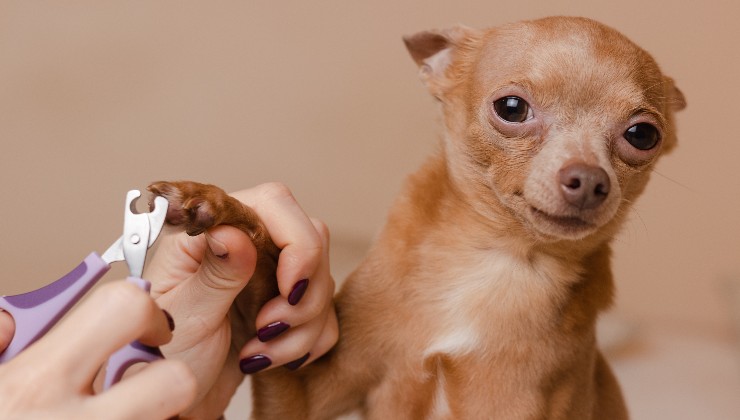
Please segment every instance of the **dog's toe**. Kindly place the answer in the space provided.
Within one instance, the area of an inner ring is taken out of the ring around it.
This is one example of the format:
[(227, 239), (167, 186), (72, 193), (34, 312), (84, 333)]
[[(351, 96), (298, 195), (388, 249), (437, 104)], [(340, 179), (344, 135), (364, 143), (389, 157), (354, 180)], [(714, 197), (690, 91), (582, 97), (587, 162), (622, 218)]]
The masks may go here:
[(216, 218), (211, 204), (202, 197), (191, 197), (184, 203), (183, 208), (184, 212), (187, 216), (185, 229), (188, 234), (192, 236), (195, 236), (203, 232), (216, 224)]
[(218, 187), (186, 181), (178, 182), (155, 182), (147, 188), (152, 194), (162, 196), (168, 200), (169, 204), (166, 220), (170, 225), (182, 225), (187, 233), (192, 236), (198, 235), (218, 223), (216, 215), (218, 211), (218, 202), (224, 194)]

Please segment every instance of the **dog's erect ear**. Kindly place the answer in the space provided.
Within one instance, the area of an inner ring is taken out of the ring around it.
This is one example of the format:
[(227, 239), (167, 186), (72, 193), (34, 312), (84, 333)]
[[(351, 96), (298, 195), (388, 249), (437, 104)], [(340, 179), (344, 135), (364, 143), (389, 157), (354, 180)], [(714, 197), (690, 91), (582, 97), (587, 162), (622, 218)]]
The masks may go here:
[(434, 95), (439, 98), (443, 92), (447, 76), (446, 71), (452, 60), (452, 54), (461, 44), (473, 38), (475, 34), (475, 30), (461, 26), (457, 26), (451, 29), (420, 32), (403, 38), (406, 46), (411, 56), (420, 68), (420, 77)]
[(665, 82), (665, 94), (668, 99), (668, 103), (670, 108), (674, 111), (680, 111), (687, 107), (687, 103), (684, 95), (681, 91), (676, 85), (673, 79), (669, 77), (665, 76), (664, 78)]
[[(663, 91), (667, 107), (672, 112), (683, 110), (687, 105), (686, 100), (681, 90), (677, 88), (673, 79), (664, 75)], [(676, 146), (677, 142), (675, 131), (671, 130), (666, 137), (663, 148), (663, 153), (668, 153)], [(668, 117), (672, 119), (672, 114)]]

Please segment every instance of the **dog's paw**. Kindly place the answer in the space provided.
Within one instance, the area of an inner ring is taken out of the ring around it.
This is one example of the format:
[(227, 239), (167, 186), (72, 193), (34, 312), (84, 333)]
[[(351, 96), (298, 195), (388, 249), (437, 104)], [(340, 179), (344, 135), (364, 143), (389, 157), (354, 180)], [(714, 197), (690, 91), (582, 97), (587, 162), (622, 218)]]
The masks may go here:
[(279, 253), (278, 247), (273, 243), (267, 230), (254, 210), (247, 206), (218, 187), (211, 185), (188, 181), (168, 182), (163, 181), (152, 183), (147, 189), (156, 196), (162, 196), (167, 199), (169, 203), (166, 220), (169, 224), (182, 226), (187, 234), (195, 236), (217, 225), (231, 225), (247, 233), (260, 253), (270, 255), (274, 257)]
[(241, 207), (240, 203), (236, 204), (230, 201), (237, 201), (216, 186), (187, 181), (171, 182), (153, 182), (147, 189), (156, 196), (162, 196), (168, 200), (169, 204), (165, 221), (173, 225), (182, 225), (186, 232), (192, 236), (198, 235), (209, 228), (222, 223), (228, 217), (233, 215), (225, 214)]

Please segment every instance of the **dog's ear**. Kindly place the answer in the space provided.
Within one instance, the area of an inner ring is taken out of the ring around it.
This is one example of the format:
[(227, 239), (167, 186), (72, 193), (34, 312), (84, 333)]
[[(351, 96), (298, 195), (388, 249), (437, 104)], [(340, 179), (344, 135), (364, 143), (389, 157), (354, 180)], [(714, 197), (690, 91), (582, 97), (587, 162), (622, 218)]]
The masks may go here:
[(685, 97), (679, 88), (677, 88), (673, 79), (664, 75), (663, 79), (664, 81), (663, 85), (665, 101), (666, 101), (667, 107), (670, 111), (667, 115), (671, 129), (665, 139), (665, 143), (663, 147), (663, 153), (668, 153), (675, 148), (677, 141), (672, 112), (683, 110), (687, 105)]
[(445, 86), (449, 85), (449, 77), (447, 70), (452, 61), (454, 52), (464, 43), (474, 38), (476, 31), (470, 28), (459, 26), (448, 29), (420, 32), (403, 38), (405, 45), (411, 56), (420, 69), (420, 77), (435, 97), (440, 98), (444, 92)]
[(687, 103), (685, 97), (681, 90), (677, 87), (674, 80), (670, 77), (664, 76), (665, 95), (668, 101), (669, 108), (674, 111), (678, 111), (682, 110), (687, 107)]

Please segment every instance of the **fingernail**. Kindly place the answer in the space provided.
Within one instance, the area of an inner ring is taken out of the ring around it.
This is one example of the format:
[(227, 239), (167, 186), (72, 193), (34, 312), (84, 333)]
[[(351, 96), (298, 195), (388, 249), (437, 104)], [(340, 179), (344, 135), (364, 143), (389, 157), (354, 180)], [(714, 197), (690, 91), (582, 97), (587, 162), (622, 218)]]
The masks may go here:
[(228, 256), (228, 250), (226, 246), (221, 242), (212, 237), (211, 235), (206, 232), (205, 236), (210, 249), (215, 256), (221, 259), (226, 259)]
[(270, 366), (273, 362), (265, 355), (259, 354), (241, 360), (239, 363), (240, 369), (244, 374), (252, 374), (262, 370)]
[(258, 339), (262, 342), (266, 342), (271, 340), (275, 338), (290, 328), (289, 324), (279, 321), (278, 322), (274, 322), (264, 327), (259, 329), (257, 333)]
[(300, 367), (309, 359), (311, 353), (307, 353), (302, 357), (291, 362), (287, 363), (284, 365), (287, 369), (292, 370), (296, 370)]
[(288, 297), (289, 304), (294, 306), (297, 305), (304, 295), (308, 286), (309, 280), (307, 279), (302, 279), (295, 284), (293, 288)]
[(164, 310), (162, 310), (167, 320), (169, 329), (172, 333), (173, 330), (174, 332), (175, 326), (174, 320), (172, 316), (168, 311), (163, 309)]

